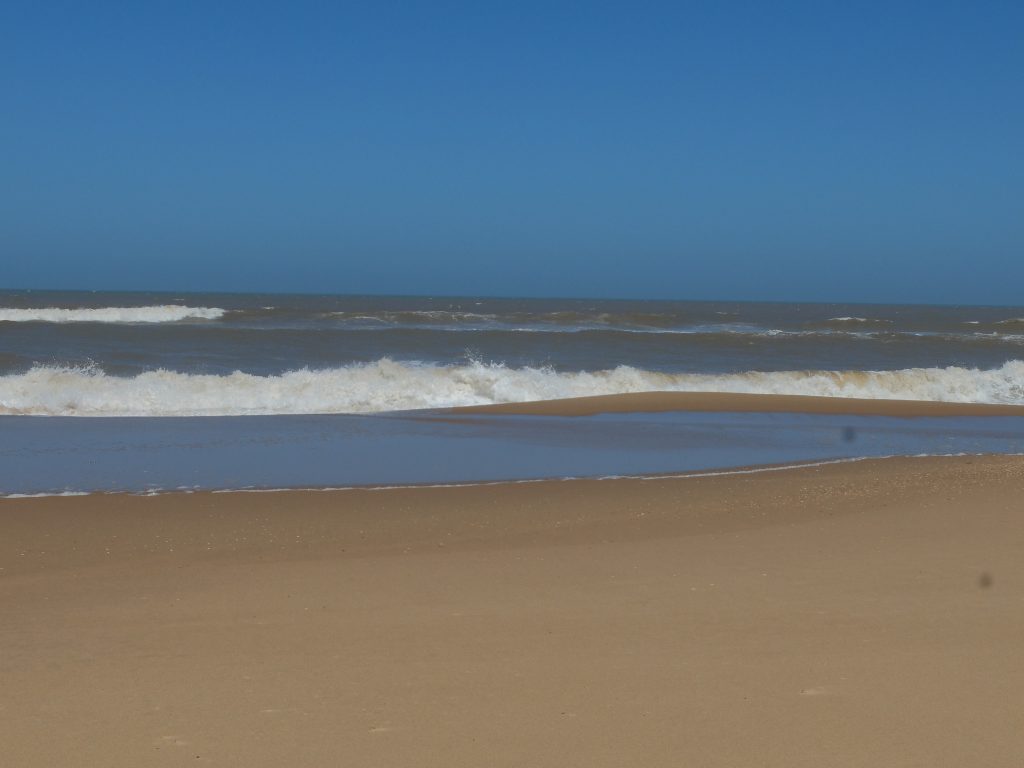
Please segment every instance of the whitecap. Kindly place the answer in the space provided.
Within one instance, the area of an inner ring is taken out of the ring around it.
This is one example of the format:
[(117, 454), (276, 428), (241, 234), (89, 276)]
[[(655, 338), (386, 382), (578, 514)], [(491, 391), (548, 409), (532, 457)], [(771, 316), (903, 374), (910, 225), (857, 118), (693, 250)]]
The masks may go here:
[(36, 308), (0, 308), (0, 322), (42, 322), (61, 323), (82, 322), (105, 323), (149, 323), (178, 322), (191, 319), (218, 319), (226, 313), (226, 309), (206, 307), (195, 307), (176, 305), (162, 305), (158, 306), (83, 308), (60, 308), (56, 307)]
[(886, 371), (755, 371), (725, 374), (667, 373), (622, 366), (606, 370), (570, 372), (478, 362), (447, 366), (385, 360), (321, 370), (301, 369), (265, 376), (237, 371), (228, 375), (194, 374), (156, 369), (130, 377), (110, 375), (98, 367), (36, 366), (24, 373), (0, 376), (0, 414), (70, 416), (159, 416), (345, 413), (367, 413), (544, 400), (638, 392), (716, 392), (958, 402), (1024, 404), (1024, 361), (1015, 360), (990, 370), (959, 367), (905, 369)]

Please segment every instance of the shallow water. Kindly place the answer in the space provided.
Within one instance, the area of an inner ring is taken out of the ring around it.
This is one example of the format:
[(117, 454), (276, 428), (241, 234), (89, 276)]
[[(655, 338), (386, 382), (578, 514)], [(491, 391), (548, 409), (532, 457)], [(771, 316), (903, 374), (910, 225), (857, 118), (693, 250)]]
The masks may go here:
[(429, 414), (179, 418), (0, 418), (0, 494), (193, 489), (297, 488), (446, 483), (694, 472), (748, 466), (892, 455), (1024, 452), (1024, 417), (966, 417), (910, 418), (789, 414), (679, 413), (603, 414), (584, 418)]

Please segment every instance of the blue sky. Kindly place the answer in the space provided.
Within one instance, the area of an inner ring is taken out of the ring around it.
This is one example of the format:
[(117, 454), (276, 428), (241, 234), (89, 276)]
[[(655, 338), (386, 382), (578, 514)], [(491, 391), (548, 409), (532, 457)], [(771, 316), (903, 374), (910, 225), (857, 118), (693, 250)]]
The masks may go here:
[(3, 3), (0, 20), (0, 287), (295, 291), (1001, 303), (1024, 303), (1024, 54), (1021, 3), (549, 3)]

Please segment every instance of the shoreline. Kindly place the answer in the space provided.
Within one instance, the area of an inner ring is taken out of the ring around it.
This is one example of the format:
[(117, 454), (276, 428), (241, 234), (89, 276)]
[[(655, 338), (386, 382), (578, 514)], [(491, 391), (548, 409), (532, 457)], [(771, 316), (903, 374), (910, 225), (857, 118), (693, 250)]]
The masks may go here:
[(769, 464), (736, 466), (675, 472), (638, 474), (582, 475), (561, 477), (553, 476), (519, 479), (474, 480), (454, 482), (332, 486), (211, 488), (191, 488), (151, 489), (139, 491), (120, 490), (72, 491), (0, 494), (0, 502), (39, 499), (96, 497), (122, 497), (193, 496), (198, 494), (221, 495), (246, 494), (325, 494), (353, 492), (375, 492), (473, 488), (501, 488), (506, 486), (588, 482), (653, 481), (676, 480), (682, 481), (718, 477), (742, 476), (815, 469), (834, 465), (873, 462), (910, 461), (922, 459), (989, 459), (1022, 457), (1024, 453), (948, 453), (944, 454), (929, 454), (845, 457)]
[[(569, 510), (581, 523), (587, 523), (597, 508), (607, 509), (600, 516), (626, 523), (635, 519), (622, 511), (645, 501), (645, 495), (659, 496), (664, 490), (690, 497), (696, 507), (709, 506), (703, 515), (731, 505), (733, 495), (742, 496), (762, 485), (791, 495), (810, 485), (826, 485), (841, 481), (846, 488), (870, 495), (890, 483), (904, 495), (914, 492), (931, 493), (935, 488), (919, 479), (934, 476), (942, 480), (971, 475), (1019, 477), (1024, 491), (1024, 456), (994, 454), (959, 456), (909, 456), (875, 457), (728, 471), (624, 477), (547, 479), (437, 485), (262, 490), (182, 490), (153, 493), (100, 493), (0, 498), (0, 575), (11, 576), (22, 550), (58, 557), (61, 545), (71, 545), (63, 552), (80, 551), (79, 542), (93, 538), (94, 526), (105, 521), (129, 525), (183, 530), (218, 516), (246, 528), (265, 523), (269, 514), (285, 529), (293, 524), (292, 516), (313, 513), (340, 532), (359, 526), (387, 522), (393, 546), (404, 546), (403, 533), (420, 529), (424, 523), (453, 532), (454, 527), (481, 528), (481, 519), (492, 525), (509, 505), (527, 518), (501, 520), (499, 535), (509, 534), (520, 522), (547, 528), (549, 514), (566, 515), (559, 505), (565, 501), (590, 503), (590, 511)], [(50, 540), (48, 549), (21, 538), (38, 535)], [(243, 550), (255, 541), (248, 536), (228, 548)], [(760, 491), (743, 502), (753, 507), (762, 504)], [(141, 551), (158, 553), (159, 547)], [(769, 506), (779, 507), (778, 497)]]

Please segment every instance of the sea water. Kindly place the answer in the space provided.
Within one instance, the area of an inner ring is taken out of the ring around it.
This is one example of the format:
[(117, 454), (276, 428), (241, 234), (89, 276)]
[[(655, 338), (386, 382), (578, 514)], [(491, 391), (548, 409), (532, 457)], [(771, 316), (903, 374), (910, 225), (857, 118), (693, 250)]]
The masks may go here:
[(1024, 404), (1024, 308), (523, 299), (193, 294), (49, 293), (0, 291), (0, 414), (99, 416), (141, 416), (333, 413), (368, 413), (647, 391), (711, 391)]
[(139, 492), (182, 489), (300, 488), (459, 483), (550, 478), (679, 473), (877, 456), (929, 454), (1024, 453), (1024, 417), (977, 417), (903, 418), (806, 414), (718, 413), (603, 414), (583, 417), (411, 414), (395, 416), (324, 416), (124, 418), (8, 417), (0, 422), (0, 495), (111, 491)]
[(546, 299), (0, 291), (0, 492), (322, 486), (449, 482), (672, 472), (890, 454), (1020, 452), (1022, 423), (1016, 418), (897, 419), (769, 414), (627, 414), (572, 418), (402, 415), (411, 410), (647, 391), (734, 392), (989, 403), (1024, 403), (1024, 307), (963, 307)]

